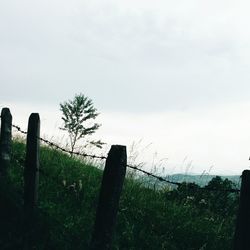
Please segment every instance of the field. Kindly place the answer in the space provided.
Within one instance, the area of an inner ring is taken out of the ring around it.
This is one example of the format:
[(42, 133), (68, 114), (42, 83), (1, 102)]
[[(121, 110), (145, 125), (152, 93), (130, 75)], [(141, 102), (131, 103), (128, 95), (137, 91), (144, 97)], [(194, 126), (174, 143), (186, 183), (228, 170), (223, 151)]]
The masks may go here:
[[(184, 184), (174, 190), (166, 185), (158, 189), (151, 188), (150, 182), (147, 187), (147, 178), (137, 177), (135, 173), (128, 171), (120, 201), (119, 211), (112, 249), (155, 249), (178, 250), (232, 250), (232, 244), (238, 205), (238, 194), (219, 191), (208, 191), (199, 189), (198, 184)], [(40, 165), (39, 198), (37, 217), (38, 224), (34, 227), (37, 236), (34, 240), (38, 249), (72, 249), (76, 250), (87, 249), (91, 238), (102, 175), (102, 164), (98, 162), (92, 162), (85, 159), (75, 158), (45, 146), (41, 146)], [(20, 140), (15, 140), (13, 144), (11, 165), (8, 174), (8, 181), (1, 183), (1, 196), (7, 206), (1, 213), (2, 217), (0, 249), (21, 249), (22, 239), (22, 222), (23, 170), (25, 155), (25, 144)], [(221, 189), (227, 189), (235, 186), (232, 181), (215, 176), (206, 186)]]

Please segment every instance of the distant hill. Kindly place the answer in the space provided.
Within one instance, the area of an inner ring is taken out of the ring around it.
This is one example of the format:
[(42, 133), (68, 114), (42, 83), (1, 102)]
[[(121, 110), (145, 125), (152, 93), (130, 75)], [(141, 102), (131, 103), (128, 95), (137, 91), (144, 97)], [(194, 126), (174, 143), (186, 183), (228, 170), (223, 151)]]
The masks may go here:
[[(207, 185), (210, 180), (219, 175), (197, 175), (179, 174), (175, 174), (173, 175), (169, 175), (167, 179), (171, 181), (178, 182), (192, 182), (197, 184), (201, 186), (203, 186)], [(240, 175), (230, 175), (228, 176), (219, 176), (223, 179), (228, 179), (237, 185), (238, 188), (240, 186), (240, 182), (241, 180)]]
[[(183, 183), (181, 182), (195, 183), (201, 187), (207, 185), (214, 177), (219, 176), (223, 179), (228, 179), (234, 183), (235, 183), (236, 187), (236, 188), (240, 188), (241, 180), (240, 175), (230, 175), (226, 176), (216, 175), (206, 175), (188, 174), (175, 174), (164, 177), (167, 180), (175, 182), (178, 182)], [(142, 177), (144, 185), (147, 186), (156, 188), (160, 188), (166, 185), (166, 183), (162, 182), (159, 181), (152, 177), (144, 177), (146, 176)], [(171, 185), (174, 189), (175, 185)]]

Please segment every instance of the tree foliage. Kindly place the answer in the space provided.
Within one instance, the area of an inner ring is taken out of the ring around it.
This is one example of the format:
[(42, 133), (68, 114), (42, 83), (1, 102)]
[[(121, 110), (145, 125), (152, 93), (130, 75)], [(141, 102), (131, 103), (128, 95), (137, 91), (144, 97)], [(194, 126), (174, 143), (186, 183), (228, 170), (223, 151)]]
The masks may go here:
[(207, 185), (202, 188), (195, 183), (188, 183), (184, 182), (176, 189), (171, 192), (167, 192), (167, 197), (172, 200), (180, 202), (182, 204), (193, 206), (196, 206), (198, 209), (205, 210), (212, 212), (218, 215), (227, 216), (234, 216), (237, 212), (236, 210), (238, 202), (239, 196), (237, 193), (228, 192), (228, 190), (235, 189), (237, 185), (228, 179), (223, 179), (219, 176), (215, 176), (209, 181)]
[(88, 145), (93, 145), (97, 147), (101, 148), (104, 143), (99, 140), (98, 141), (88, 140), (87, 139), (88, 136), (94, 134), (101, 125), (97, 123), (93, 122), (99, 114), (93, 104), (92, 100), (86, 96), (82, 94), (77, 94), (79, 95), (75, 95), (74, 99), (60, 104), (60, 109), (62, 112), (63, 127), (60, 129), (67, 131), (69, 135), (70, 143), (70, 147), (72, 152), (74, 151), (76, 144), (80, 139), (85, 139), (84, 146), (85, 147)]

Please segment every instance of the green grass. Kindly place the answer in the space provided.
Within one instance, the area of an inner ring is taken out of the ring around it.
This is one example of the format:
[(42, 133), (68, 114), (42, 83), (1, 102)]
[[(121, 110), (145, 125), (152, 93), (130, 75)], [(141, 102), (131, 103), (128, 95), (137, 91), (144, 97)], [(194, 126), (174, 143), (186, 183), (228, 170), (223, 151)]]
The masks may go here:
[[(152, 249), (183, 250), (230, 250), (231, 248), (235, 224), (235, 214), (237, 210), (237, 197), (232, 199), (232, 209), (228, 209), (226, 216), (219, 210), (213, 209), (212, 204), (201, 204), (202, 197), (212, 202), (212, 198), (202, 194), (190, 200), (185, 194), (180, 195), (175, 191), (171, 192), (167, 189), (157, 190), (149, 189), (139, 180), (130, 176), (125, 181), (120, 203), (116, 229), (113, 242), (113, 249)], [(44, 174), (39, 175), (39, 216), (43, 229), (41, 239), (37, 241), (40, 248), (46, 243), (48, 248), (61, 250), (72, 249), (87, 249), (91, 236), (95, 215), (102, 175), (102, 169), (89, 162), (73, 158), (66, 154), (43, 146), (41, 147), (40, 168)], [(12, 189), (21, 197), (23, 192), (23, 169), (25, 154), (25, 146), (23, 142), (16, 140), (13, 144), (11, 166), (9, 170), (9, 179)], [(21, 206), (22, 198), (17, 200)]]

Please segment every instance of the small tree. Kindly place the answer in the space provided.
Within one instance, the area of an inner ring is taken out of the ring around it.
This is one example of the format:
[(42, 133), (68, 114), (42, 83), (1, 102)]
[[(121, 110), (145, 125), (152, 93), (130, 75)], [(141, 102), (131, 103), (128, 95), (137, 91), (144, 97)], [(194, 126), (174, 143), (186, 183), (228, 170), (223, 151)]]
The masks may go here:
[[(71, 151), (73, 152), (75, 148), (77, 141), (88, 136), (94, 134), (101, 125), (92, 121), (99, 115), (94, 107), (92, 100), (82, 94), (78, 94), (80, 95), (75, 95), (74, 99), (60, 104), (60, 109), (62, 112), (62, 119), (64, 123), (61, 129), (67, 131), (69, 135)], [(86, 140), (84, 146), (91, 145), (101, 148), (104, 143), (99, 140), (97, 141), (90, 141)]]

